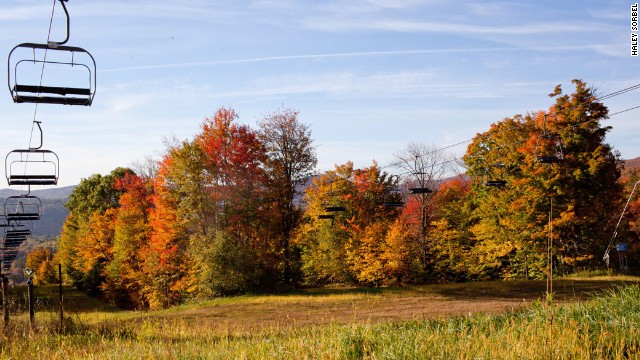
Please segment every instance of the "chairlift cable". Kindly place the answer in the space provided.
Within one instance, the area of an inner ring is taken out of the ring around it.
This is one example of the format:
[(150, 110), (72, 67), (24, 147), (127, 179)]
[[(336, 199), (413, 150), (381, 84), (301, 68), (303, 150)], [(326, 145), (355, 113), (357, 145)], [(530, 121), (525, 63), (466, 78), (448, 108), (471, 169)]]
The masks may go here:
[(637, 106), (620, 111), (617, 112), (609, 115), (610, 117), (615, 115), (629, 111), (640, 108), (640, 104), (639, 106)]
[[(49, 44), (52, 28), (53, 17), (55, 12), (56, 0), (53, 0), (52, 11), (51, 13), (49, 26), (46, 43)], [(39, 82), (39, 89), (42, 85), (44, 76), (44, 72), (46, 61), (47, 53), (47, 49), (44, 49), (43, 62), (42, 61), (41, 72)], [(35, 122), (36, 120), (38, 108), (39, 103), (36, 103), (34, 112), (33, 121)], [(32, 125), (31, 136), (29, 143), (29, 147), (31, 146), (31, 142), (34, 128)], [(40, 93), (38, 90), (38, 96)]]
[(595, 99), (598, 100), (603, 100), (607, 99), (624, 94), (625, 93), (640, 88), (640, 84), (637, 84), (632, 86), (604, 95), (597, 98)]
[(637, 181), (634, 185), (634, 186), (629, 196), (617, 223), (612, 236), (608, 245), (607, 245), (603, 259), (606, 263), (608, 260), (610, 249), (617, 235), (617, 231), (620, 224), (633, 195), (640, 181)]

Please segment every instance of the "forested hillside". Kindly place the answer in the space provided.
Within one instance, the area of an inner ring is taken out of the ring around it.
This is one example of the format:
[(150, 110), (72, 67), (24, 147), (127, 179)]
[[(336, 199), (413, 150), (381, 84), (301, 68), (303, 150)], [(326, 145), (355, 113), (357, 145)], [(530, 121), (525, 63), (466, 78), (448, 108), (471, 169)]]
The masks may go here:
[[(60, 238), (56, 261), (62, 262), (66, 278), (89, 293), (98, 294), (117, 304), (136, 307), (165, 307), (192, 298), (205, 298), (249, 291), (260, 292), (291, 288), (303, 284), (321, 285), (334, 283), (370, 286), (491, 279), (544, 278), (554, 263), (553, 273), (564, 274), (583, 269), (605, 268), (602, 258), (629, 190), (627, 177), (621, 177), (622, 161), (605, 139), (608, 108), (596, 100), (590, 88), (576, 80), (573, 94), (565, 94), (559, 86), (552, 93), (549, 109), (498, 120), (472, 140), (461, 160), (436, 147), (418, 142), (396, 153), (395, 163), (382, 167), (375, 163), (360, 169), (348, 161), (320, 174), (315, 174), (316, 158), (311, 132), (298, 118), (298, 112), (284, 109), (264, 117), (256, 129), (238, 123), (234, 109), (222, 108), (205, 120), (194, 138), (169, 144), (161, 160), (138, 173), (121, 167), (106, 176), (95, 175), (82, 181), (72, 192), (68, 205), (70, 212)], [(617, 241), (630, 242), (630, 260), (636, 259), (634, 220), (638, 217), (638, 199), (634, 197)]]

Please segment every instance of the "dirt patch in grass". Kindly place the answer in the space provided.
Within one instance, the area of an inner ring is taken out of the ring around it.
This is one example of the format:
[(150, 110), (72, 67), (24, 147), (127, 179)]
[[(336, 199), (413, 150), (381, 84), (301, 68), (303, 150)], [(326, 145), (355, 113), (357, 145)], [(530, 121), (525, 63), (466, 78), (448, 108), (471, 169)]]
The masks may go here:
[[(231, 301), (211, 302), (175, 310), (153, 313), (153, 317), (180, 319), (201, 327), (223, 328), (233, 331), (248, 331), (273, 328), (287, 328), (334, 323), (338, 324), (427, 319), (437, 319), (476, 313), (494, 314), (529, 306), (534, 301), (544, 299), (547, 285), (545, 281), (511, 281), (507, 282), (490, 282), (459, 284), (435, 285), (395, 289), (312, 289), (294, 294), (240, 297)], [(586, 300), (594, 296), (600, 291), (616, 286), (639, 282), (637, 281), (587, 280), (556, 280), (553, 285), (555, 303), (560, 304)]]

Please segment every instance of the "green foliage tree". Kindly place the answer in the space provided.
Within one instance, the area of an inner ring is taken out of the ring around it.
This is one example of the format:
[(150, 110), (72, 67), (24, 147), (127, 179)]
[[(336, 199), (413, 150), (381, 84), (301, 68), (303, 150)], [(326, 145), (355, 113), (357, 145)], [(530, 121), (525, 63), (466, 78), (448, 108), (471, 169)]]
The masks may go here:
[(259, 261), (249, 247), (241, 243), (241, 239), (234, 239), (220, 230), (214, 234), (204, 235), (198, 235), (191, 238), (187, 256), (193, 259), (193, 272), (197, 288), (197, 296), (207, 298), (215, 296), (226, 296), (251, 291), (260, 290), (260, 281), (262, 276)]
[(63, 271), (68, 280), (78, 287), (94, 294), (100, 293), (99, 288), (104, 280), (103, 270), (105, 262), (110, 261), (113, 238), (113, 221), (116, 215), (119, 199), (124, 192), (115, 188), (115, 183), (127, 175), (133, 173), (130, 169), (118, 168), (105, 176), (96, 174), (82, 180), (70, 195), (67, 205), (70, 213), (65, 222), (58, 243), (58, 251), (55, 258), (63, 265)]

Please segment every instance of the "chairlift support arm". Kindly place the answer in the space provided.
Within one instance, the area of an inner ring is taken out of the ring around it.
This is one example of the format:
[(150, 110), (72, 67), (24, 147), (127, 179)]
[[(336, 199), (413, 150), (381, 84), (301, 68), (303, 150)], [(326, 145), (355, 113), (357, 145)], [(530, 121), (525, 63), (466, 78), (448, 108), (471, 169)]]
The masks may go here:
[(70, 35), (70, 17), (68, 11), (66, 7), (65, 2), (67, 2), (70, 0), (59, 0), (63, 9), (65, 13), (66, 19), (66, 37), (64, 41), (60, 42), (49, 41), (47, 45), (52, 48), (56, 48), (60, 45), (63, 45), (68, 42)]

